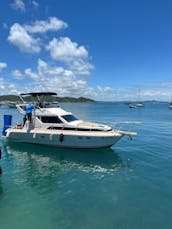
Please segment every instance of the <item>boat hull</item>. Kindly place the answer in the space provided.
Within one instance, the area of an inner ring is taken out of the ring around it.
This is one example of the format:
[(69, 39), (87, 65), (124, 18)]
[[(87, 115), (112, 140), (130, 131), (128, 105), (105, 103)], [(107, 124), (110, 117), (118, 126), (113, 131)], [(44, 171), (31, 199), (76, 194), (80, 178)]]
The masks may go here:
[(83, 133), (78, 131), (74, 134), (70, 131), (55, 131), (45, 133), (45, 131), (40, 132), (40, 131), (31, 130), (29, 131), (25, 130), (9, 129), (7, 132), (6, 138), (8, 141), (19, 142), (37, 144), (53, 146), (57, 147), (78, 148), (106, 148), (110, 147), (120, 140), (123, 135), (119, 133), (115, 132), (111, 132), (103, 133), (99, 132), (97, 133), (93, 132)]

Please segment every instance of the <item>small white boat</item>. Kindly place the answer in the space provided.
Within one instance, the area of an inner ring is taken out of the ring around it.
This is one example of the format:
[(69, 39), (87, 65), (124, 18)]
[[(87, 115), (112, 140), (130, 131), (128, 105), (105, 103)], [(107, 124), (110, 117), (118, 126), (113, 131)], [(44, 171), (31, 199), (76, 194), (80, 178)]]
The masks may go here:
[(8, 104), (7, 104), (9, 108), (16, 108), (16, 104), (18, 103), (14, 102), (8, 102)]
[(169, 109), (172, 109), (172, 102), (169, 102), (169, 106), (168, 104)]
[(140, 102), (136, 104), (128, 104), (128, 107), (131, 108), (137, 108), (144, 107), (144, 103)]
[(137, 108), (137, 106), (133, 104), (129, 104), (128, 107), (131, 108)]
[(138, 107), (144, 107), (144, 103), (142, 102), (140, 102), (135, 105)]
[[(78, 119), (70, 112), (68, 112), (63, 109), (59, 107), (46, 107), (42, 106), (44, 102), (41, 102), (41, 106), (35, 106), (35, 108), (32, 112), (32, 118), (31, 122), (27, 119), (22, 125), (18, 124), (15, 126), (10, 128), (10, 123), (5, 123), (3, 132), (4, 138), (10, 141), (20, 142), (31, 143), (54, 146), (58, 147), (81, 148), (103, 148), (110, 147), (118, 141), (125, 135), (131, 136), (132, 135), (136, 135), (136, 132), (124, 131), (117, 129), (112, 129), (110, 126), (96, 123), (88, 122)], [(30, 93), (20, 95), (22, 96), (32, 96), (37, 98), (40, 105), (40, 97), (42, 96), (49, 95), (53, 96), (57, 93), (45, 92), (39, 92), (35, 93)], [(26, 102), (21, 104), (17, 104), (16, 106), (19, 112), (26, 118)]]

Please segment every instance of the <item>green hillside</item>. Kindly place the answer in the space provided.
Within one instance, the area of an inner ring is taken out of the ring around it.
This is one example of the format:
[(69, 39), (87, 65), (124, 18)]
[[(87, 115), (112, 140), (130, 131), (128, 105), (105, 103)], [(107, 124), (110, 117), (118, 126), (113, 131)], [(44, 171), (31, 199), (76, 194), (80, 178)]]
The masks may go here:
[[(46, 96), (45, 98), (44, 96), (44, 101), (49, 101), (66, 102), (96, 102), (93, 100), (88, 98), (82, 97), (77, 98), (71, 97), (56, 97)], [(21, 102), (21, 98), (20, 100), (19, 96), (13, 95), (1, 95), (0, 98), (0, 102), (7, 101), (17, 102)], [(24, 98), (25, 101), (34, 101), (33, 98), (34, 97), (29, 96)]]

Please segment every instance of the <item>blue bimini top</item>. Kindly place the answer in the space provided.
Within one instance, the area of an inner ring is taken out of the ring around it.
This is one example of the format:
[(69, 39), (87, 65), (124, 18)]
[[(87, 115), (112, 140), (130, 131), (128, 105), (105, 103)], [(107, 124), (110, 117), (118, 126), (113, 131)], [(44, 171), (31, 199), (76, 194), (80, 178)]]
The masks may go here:
[(27, 104), (26, 107), (26, 113), (31, 113), (32, 111), (35, 107), (33, 104)]

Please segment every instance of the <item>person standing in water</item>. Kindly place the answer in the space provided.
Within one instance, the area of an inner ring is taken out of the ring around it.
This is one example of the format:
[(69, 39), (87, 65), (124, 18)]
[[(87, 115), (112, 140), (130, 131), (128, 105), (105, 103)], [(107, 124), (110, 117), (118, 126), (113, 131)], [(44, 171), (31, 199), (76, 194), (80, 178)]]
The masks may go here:
[(27, 118), (31, 123), (32, 121), (32, 110), (36, 107), (32, 104), (30, 103), (26, 105), (26, 114)]

